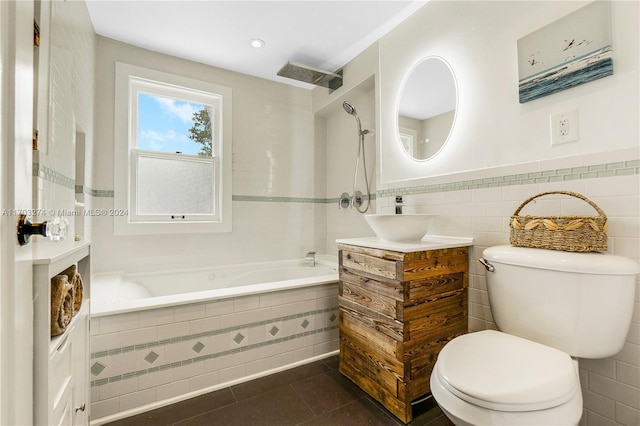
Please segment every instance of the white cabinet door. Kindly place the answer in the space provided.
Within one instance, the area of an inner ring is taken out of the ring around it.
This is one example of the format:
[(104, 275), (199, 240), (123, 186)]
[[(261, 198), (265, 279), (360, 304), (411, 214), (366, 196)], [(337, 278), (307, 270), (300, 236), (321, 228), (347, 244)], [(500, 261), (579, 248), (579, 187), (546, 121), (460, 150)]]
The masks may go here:
[[(73, 352), (75, 344), (73, 337), (73, 331), (79, 327), (73, 327), (54, 349), (51, 354), (48, 364), (49, 383), (48, 404), (47, 415), (49, 423), (55, 425), (72, 425), (73, 392), (74, 382), (73, 372), (74, 368), (73, 363)], [(41, 421), (40, 413), (36, 413), (36, 421)]]
[[(73, 365), (74, 369), (73, 374), (75, 384), (73, 390), (73, 425), (89, 425), (90, 392), (88, 372), (89, 358), (89, 342), (88, 338), (89, 322), (88, 308), (84, 305), (78, 315), (84, 315), (73, 330)], [(88, 305), (88, 299), (83, 302)]]

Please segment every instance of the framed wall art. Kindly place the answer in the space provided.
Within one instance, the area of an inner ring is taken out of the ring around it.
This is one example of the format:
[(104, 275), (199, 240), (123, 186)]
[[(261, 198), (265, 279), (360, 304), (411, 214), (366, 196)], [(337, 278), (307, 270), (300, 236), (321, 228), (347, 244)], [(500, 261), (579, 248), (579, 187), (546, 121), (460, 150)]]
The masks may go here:
[(613, 74), (610, 5), (609, 1), (595, 1), (588, 5), (518, 40), (519, 102), (523, 103)]

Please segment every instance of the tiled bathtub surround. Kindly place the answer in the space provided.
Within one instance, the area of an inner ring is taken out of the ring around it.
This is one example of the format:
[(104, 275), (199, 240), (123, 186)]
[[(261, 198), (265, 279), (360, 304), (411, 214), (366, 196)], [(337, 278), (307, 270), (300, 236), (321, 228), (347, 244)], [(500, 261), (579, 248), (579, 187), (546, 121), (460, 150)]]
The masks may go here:
[(96, 420), (121, 413), (161, 401), (195, 395), (204, 390), (212, 390), (279, 368), (332, 353), (338, 348), (337, 283), (223, 300), (93, 318), (91, 330), (91, 364), (92, 418)]

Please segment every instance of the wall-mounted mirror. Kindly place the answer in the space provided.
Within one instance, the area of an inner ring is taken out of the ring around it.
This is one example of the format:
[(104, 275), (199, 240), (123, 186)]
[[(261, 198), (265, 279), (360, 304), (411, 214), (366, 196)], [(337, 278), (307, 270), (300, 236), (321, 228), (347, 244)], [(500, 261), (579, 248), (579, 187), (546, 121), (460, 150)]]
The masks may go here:
[(449, 64), (440, 57), (432, 56), (424, 59), (415, 66), (406, 78), (398, 106), (398, 137), (406, 153), (416, 160), (426, 160), (437, 154), (449, 138), (455, 119), (457, 103), (457, 88), (453, 72)]

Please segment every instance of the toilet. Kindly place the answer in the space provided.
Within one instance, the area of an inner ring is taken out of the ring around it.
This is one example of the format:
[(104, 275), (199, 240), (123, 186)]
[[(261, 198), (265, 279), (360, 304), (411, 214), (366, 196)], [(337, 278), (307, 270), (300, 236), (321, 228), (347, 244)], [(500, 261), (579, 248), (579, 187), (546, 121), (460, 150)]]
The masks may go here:
[(492, 314), (499, 331), (488, 330), (462, 335), (449, 342), (439, 354), (430, 379), (432, 395), (445, 414), (456, 426), (471, 425), (555, 425), (577, 425), (582, 415), (582, 397), (578, 371), (578, 358), (604, 358), (612, 356), (622, 349), (629, 329), (633, 312), (637, 263), (624, 257), (605, 253), (578, 253), (497, 245), (484, 250), (481, 262), (487, 270), (487, 287)]

